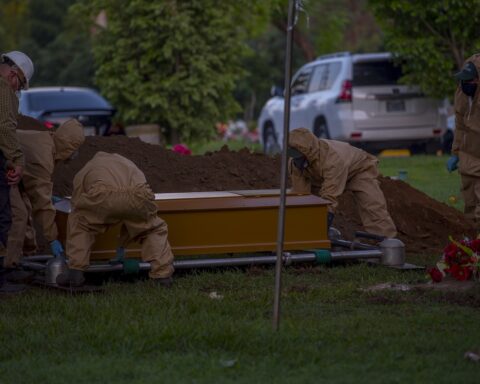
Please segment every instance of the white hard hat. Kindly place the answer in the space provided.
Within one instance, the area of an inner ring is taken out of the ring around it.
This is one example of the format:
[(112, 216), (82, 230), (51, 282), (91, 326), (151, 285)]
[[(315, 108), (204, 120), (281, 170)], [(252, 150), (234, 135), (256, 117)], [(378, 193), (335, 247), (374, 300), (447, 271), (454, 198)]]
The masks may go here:
[(25, 54), (21, 52), (17, 51), (12, 51), (1, 55), (2, 60), (5, 58), (7, 58), (13, 62), (22, 72), (26, 80), (25, 89), (29, 89), (29, 83), (34, 73), (34, 66), (32, 60)]

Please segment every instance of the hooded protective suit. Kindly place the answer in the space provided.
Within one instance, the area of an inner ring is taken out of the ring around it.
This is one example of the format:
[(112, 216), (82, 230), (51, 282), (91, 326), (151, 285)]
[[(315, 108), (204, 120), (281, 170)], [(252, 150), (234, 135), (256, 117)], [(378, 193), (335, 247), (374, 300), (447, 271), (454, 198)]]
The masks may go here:
[[(465, 204), (464, 211), (466, 216), (477, 223), (478, 230), (480, 227), (480, 91), (478, 88), (473, 98), (471, 98), (463, 93), (459, 84), (456, 91), (454, 105), (456, 126), (452, 148), (452, 154), (459, 156), (458, 168), (462, 182), (462, 193)], [(466, 62), (473, 62), (476, 68), (478, 73), (480, 73), (480, 54), (475, 54), (466, 60)]]
[(154, 201), (154, 195), (147, 183), (144, 174), (129, 160), (117, 154), (98, 152), (79, 172), (75, 177), (73, 182), (72, 211), (68, 217), (66, 250), (70, 269), (85, 270), (89, 264), (91, 247), (94, 243), (96, 234), (105, 232), (112, 225), (121, 224), (120, 246), (125, 247), (132, 240), (139, 241), (142, 246), (141, 252), (143, 261), (151, 262), (151, 269), (149, 274), (151, 278), (167, 278), (173, 274), (173, 255), (167, 239), (168, 234), (167, 225), (157, 214), (157, 207)]
[(389, 237), (395, 237), (397, 233), (395, 226), (387, 210), (385, 198), (379, 186), (377, 165), (378, 161), (375, 157), (346, 143), (332, 140), (319, 139), (307, 129), (301, 128), (291, 131), (289, 138), (289, 146), (304, 154), (309, 164), (303, 171), (299, 170), (290, 159), (289, 170), (292, 181), (292, 191), (296, 193), (312, 193), (330, 201), (329, 211), (333, 213), (338, 205), (337, 198), (345, 191), (352, 191), (365, 230), (372, 233)]
[(23, 253), (24, 241), (28, 240), (27, 244), (28, 248), (34, 247), (34, 238), (28, 232), (32, 227), (29, 223), (31, 214), (35, 222), (40, 226), (47, 241), (50, 242), (57, 239), (58, 232), (55, 220), (56, 211), (51, 201), (53, 185), (52, 176), (56, 162), (68, 159), (81, 145), (85, 139), (82, 125), (76, 119), (71, 119), (62, 124), (55, 132), (18, 130), (17, 136), (26, 160), (26, 164), (21, 186), (11, 188), (10, 196), (12, 208), (12, 225), (10, 230), (4, 266), (8, 268), (14, 268), (19, 261)]

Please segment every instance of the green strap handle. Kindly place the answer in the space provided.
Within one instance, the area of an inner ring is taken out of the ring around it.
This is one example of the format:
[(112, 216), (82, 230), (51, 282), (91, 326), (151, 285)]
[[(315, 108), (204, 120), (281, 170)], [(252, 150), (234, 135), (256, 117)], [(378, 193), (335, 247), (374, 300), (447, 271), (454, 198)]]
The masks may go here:
[(111, 263), (119, 263), (123, 265), (123, 272), (125, 275), (138, 274), (140, 271), (140, 263), (138, 260), (132, 259), (125, 259), (125, 250), (123, 247), (119, 247), (118, 249), (117, 247), (116, 258), (112, 259)]
[(315, 255), (315, 262), (318, 264), (328, 264), (332, 262), (331, 254), (329, 250), (327, 249), (316, 249), (312, 250)]

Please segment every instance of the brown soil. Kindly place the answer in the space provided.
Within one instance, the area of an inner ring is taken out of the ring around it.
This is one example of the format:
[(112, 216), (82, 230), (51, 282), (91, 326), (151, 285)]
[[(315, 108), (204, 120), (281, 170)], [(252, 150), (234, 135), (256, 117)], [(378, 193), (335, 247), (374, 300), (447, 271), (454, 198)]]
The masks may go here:
[[(220, 151), (199, 156), (183, 156), (156, 145), (148, 144), (136, 139), (123, 136), (87, 137), (84, 145), (80, 148), (79, 155), (75, 160), (57, 166), (54, 175), (54, 193), (63, 197), (71, 194), (73, 177), (96, 152), (101, 151), (118, 153), (132, 160), (144, 173), (153, 190), (158, 193), (165, 192), (214, 191), (246, 189), (266, 189), (279, 187), (280, 159), (244, 150), (233, 152), (224, 147)], [(400, 239), (405, 242), (408, 254), (440, 254), (450, 235), (458, 238), (464, 235), (474, 235), (473, 225), (457, 210), (433, 199), (403, 182), (381, 177), (381, 187), (385, 195), (390, 213), (398, 229)], [(340, 230), (345, 238), (352, 239), (355, 230), (363, 230), (351, 193), (346, 193), (340, 198), (334, 226)]]

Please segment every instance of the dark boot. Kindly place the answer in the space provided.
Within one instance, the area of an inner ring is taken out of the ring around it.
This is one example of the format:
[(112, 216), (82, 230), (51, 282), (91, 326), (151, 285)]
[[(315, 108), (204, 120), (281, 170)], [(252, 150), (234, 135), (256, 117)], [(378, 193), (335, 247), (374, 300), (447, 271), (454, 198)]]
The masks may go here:
[(80, 287), (84, 285), (85, 281), (84, 274), (81, 270), (70, 269), (65, 272), (60, 274), (57, 278), (56, 281), (58, 285), (66, 287)]
[(173, 285), (173, 279), (172, 277), (169, 277), (165, 278), (156, 278), (152, 279), (155, 283), (163, 287), (167, 288), (171, 288)]
[(13, 284), (6, 282), (5, 275), (5, 270), (2, 268), (0, 268), (0, 294), (6, 294), (17, 293), (21, 292), (25, 290), (26, 286), (22, 284)]
[(5, 274), (5, 278), (7, 282), (16, 283), (27, 283), (32, 281), (34, 277), (34, 272), (30, 271), (26, 271), (21, 269), (15, 268), (17, 269), (7, 269)]

